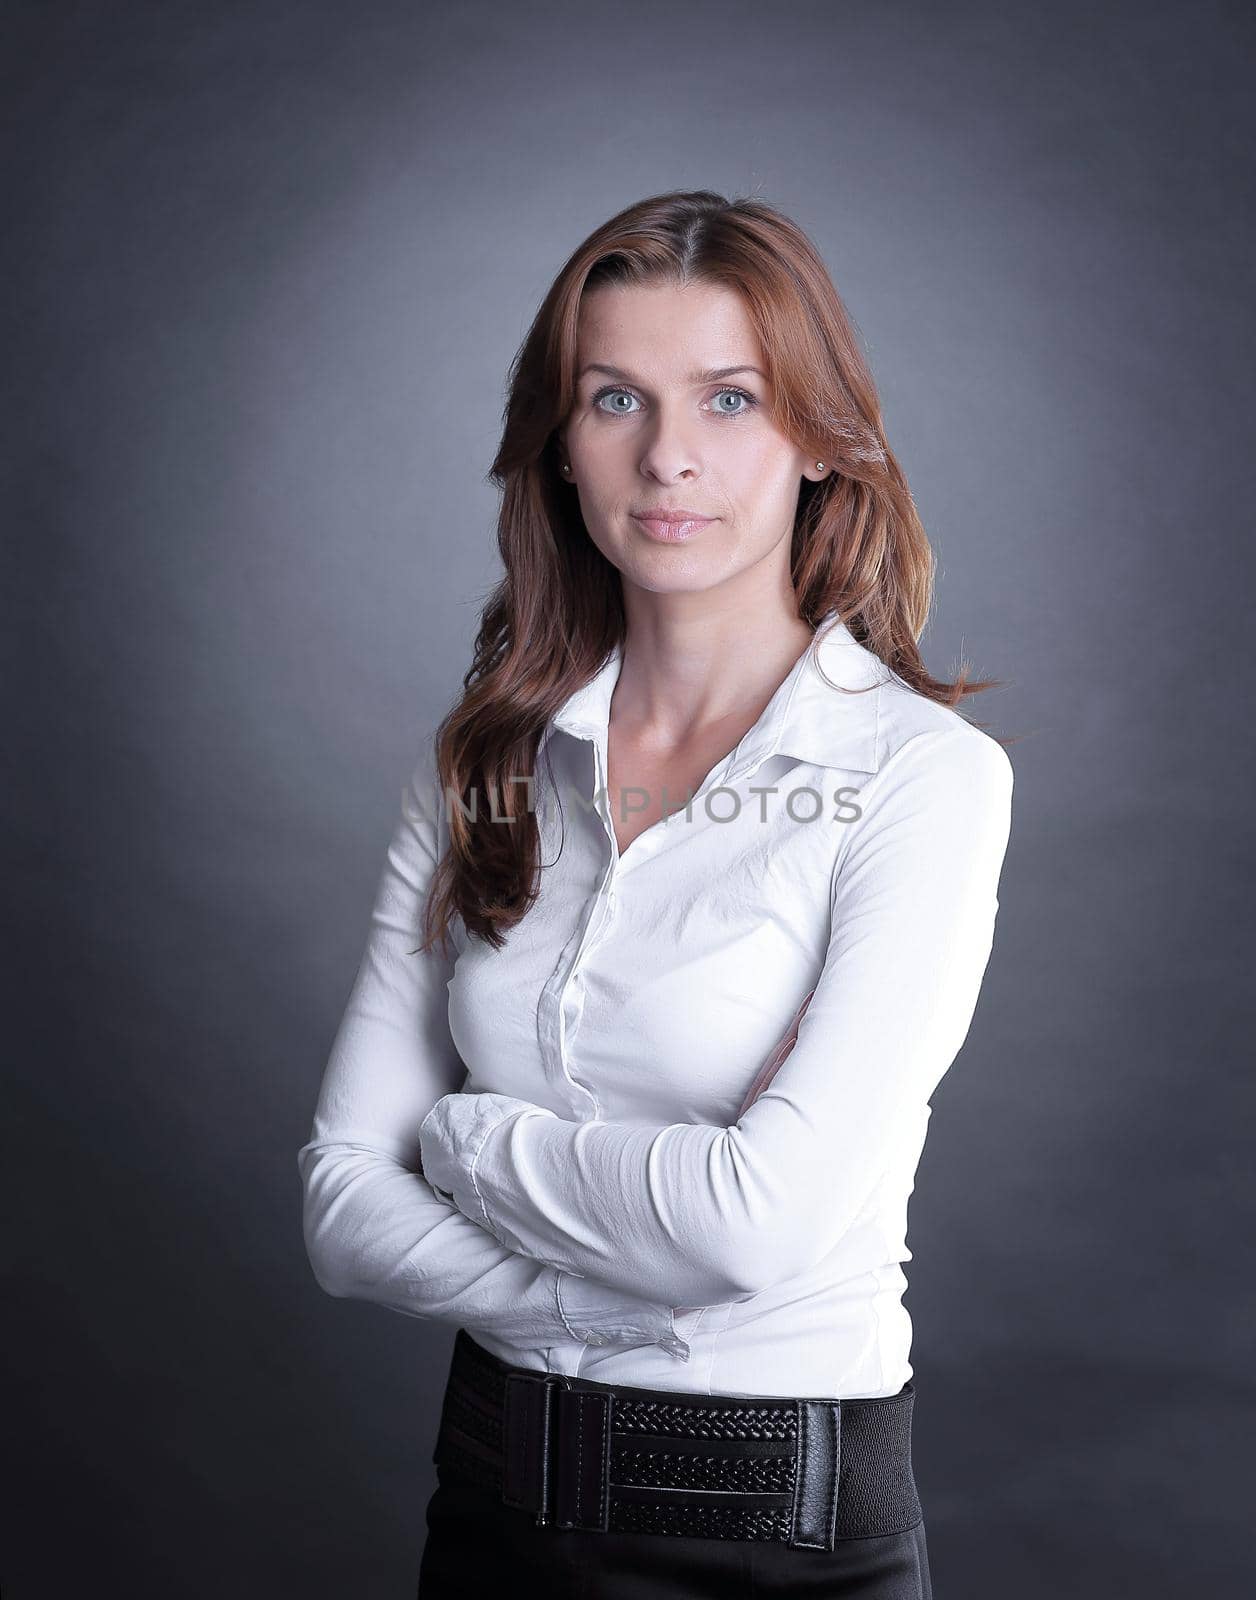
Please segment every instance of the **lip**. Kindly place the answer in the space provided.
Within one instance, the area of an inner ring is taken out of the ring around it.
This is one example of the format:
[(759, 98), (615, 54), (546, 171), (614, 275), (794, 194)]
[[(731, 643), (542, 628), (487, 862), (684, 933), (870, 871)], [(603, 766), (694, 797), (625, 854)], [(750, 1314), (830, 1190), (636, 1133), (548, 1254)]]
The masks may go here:
[(679, 541), (691, 537), (715, 519), (682, 508), (678, 510), (654, 513), (632, 514), (641, 527), (656, 539), (669, 542)]

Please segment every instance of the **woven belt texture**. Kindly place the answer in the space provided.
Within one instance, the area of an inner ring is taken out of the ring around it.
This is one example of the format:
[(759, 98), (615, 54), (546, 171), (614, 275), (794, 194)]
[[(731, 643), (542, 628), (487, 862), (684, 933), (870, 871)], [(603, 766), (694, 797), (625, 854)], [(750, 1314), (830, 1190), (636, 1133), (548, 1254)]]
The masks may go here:
[(458, 1329), (433, 1459), (443, 1470), (467, 1478), (498, 1496), (504, 1504), (533, 1513), (536, 1523), (556, 1528), (772, 1541), (831, 1551), (837, 1540), (907, 1531), (923, 1518), (911, 1462), (912, 1382), (895, 1396), (834, 1401), (768, 1397), (709, 1396), (608, 1385), (506, 1365)]

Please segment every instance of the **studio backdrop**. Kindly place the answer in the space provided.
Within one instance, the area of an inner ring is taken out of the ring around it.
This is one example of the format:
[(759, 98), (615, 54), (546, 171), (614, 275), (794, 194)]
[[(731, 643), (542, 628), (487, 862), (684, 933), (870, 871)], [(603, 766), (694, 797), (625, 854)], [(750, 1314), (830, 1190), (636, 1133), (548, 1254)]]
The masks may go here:
[(0, 1557), (5, 1600), (55, 1600), (105, 1589), (151, 1597), (412, 1595), (453, 1327), (322, 1293), (304, 1252), (296, 1158), (361, 951), (388, 834), (420, 744), (459, 691), (481, 605), (498, 577), (492, 463), (509, 365), (545, 289), (574, 245), (621, 206), (669, 189), (761, 196), (808, 231), (852, 314), (939, 569), (924, 659), (1000, 679), (974, 713), (1014, 743), (1015, 811), (994, 953), (964, 1053), (937, 1093), (911, 1212), (915, 1457), (937, 1595), (972, 1600), (1240, 1595), (1253, 1581), (1247, 1460), (1253, 1429), (1250, 705), (1253, 29), (1248, 9), (1229, 4), (640, 4), (18, 3), (5, 12), (5, 570), (10, 954), (7, 967), (9, 1512)]

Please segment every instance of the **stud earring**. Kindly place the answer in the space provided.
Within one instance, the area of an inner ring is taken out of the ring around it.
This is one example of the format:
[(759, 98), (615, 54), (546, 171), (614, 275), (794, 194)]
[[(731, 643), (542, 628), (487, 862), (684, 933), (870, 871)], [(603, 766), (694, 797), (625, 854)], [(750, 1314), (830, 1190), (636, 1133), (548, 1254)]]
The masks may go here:
[(816, 471), (824, 471), (824, 463), (821, 461), (816, 461)]

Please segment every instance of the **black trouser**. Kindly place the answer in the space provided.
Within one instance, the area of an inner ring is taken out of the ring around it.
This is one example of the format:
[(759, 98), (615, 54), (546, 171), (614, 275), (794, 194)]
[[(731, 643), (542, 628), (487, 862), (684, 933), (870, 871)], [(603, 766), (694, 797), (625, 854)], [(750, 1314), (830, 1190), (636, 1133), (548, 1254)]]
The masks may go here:
[(900, 1534), (839, 1540), (833, 1551), (802, 1549), (776, 1542), (607, 1533), (538, 1527), (532, 1514), (505, 1506), (491, 1491), (443, 1473), (426, 1511), (428, 1536), (420, 1567), (419, 1600), (478, 1600), (479, 1596), (506, 1597), (526, 1587), (552, 1600), (736, 1600), (771, 1596), (823, 1597), (827, 1600), (932, 1600), (924, 1523)]

